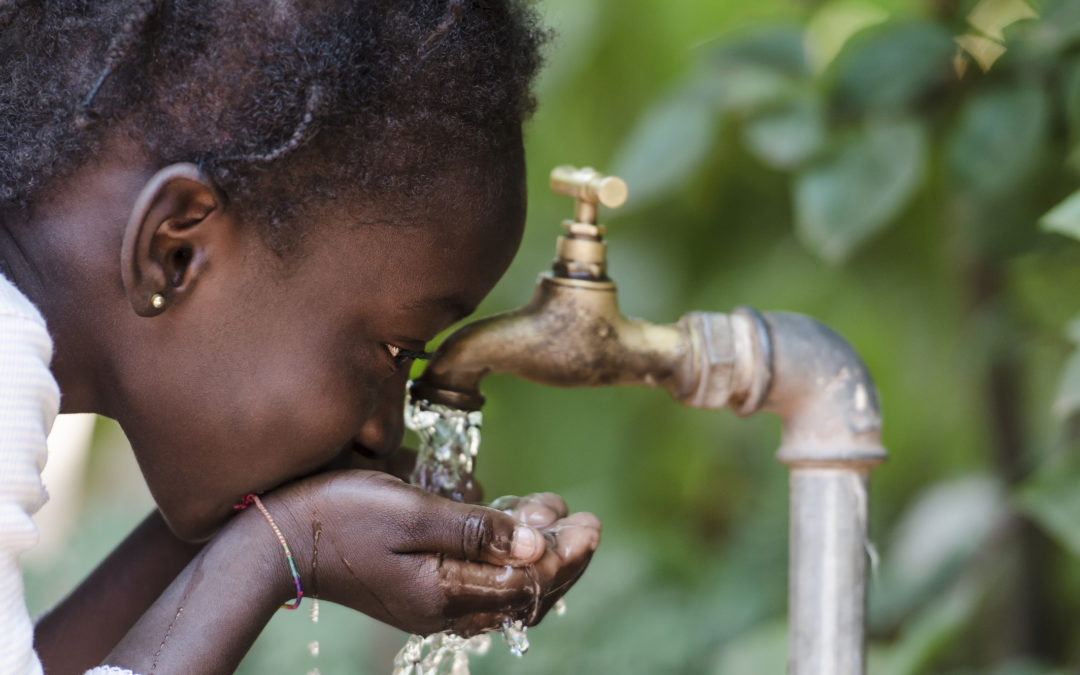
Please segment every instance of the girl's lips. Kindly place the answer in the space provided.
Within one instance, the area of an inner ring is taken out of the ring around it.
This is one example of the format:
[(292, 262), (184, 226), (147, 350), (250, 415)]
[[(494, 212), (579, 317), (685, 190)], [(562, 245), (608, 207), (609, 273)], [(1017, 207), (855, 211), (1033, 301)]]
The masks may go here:
[(380, 451), (372, 449), (354, 440), (350, 443), (351, 451), (357, 453), (366, 458), (380, 460), (392, 455), (397, 449), (396, 448)]

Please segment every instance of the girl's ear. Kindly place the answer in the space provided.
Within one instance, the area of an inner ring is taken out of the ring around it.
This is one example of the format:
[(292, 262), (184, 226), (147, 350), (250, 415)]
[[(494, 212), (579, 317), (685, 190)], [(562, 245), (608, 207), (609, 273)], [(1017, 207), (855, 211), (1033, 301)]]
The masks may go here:
[(223, 233), (218, 232), (225, 199), (214, 185), (203, 177), (196, 165), (189, 163), (176, 163), (163, 168), (147, 181), (134, 203), (124, 234), (121, 252), (121, 273), (126, 295), (134, 311), (141, 316), (154, 316), (180, 300), (189, 293), (209, 260), (213, 243)]

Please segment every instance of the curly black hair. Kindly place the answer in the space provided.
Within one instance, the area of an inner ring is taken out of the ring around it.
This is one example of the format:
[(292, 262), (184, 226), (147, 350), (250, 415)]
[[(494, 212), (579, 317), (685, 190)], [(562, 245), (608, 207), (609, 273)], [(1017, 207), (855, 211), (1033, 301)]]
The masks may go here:
[(343, 186), (369, 194), (416, 194), (435, 185), (448, 166), (462, 158), (489, 159), (520, 139), (521, 126), (535, 107), (529, 88), (541, 62), (540, 48), (548, 37), (529, 6), (511, 0), (0, 0), (0, 207), (28, 208), (52, 182), (92, 159), (117, 134), (135, 143), (155, 162), (195, 161), (226, 193), (234, 205), (258, 222), (269, 245), (280, 253), (290, 248), (300, 234), (290, 222), (303, 200), (336, 198)]

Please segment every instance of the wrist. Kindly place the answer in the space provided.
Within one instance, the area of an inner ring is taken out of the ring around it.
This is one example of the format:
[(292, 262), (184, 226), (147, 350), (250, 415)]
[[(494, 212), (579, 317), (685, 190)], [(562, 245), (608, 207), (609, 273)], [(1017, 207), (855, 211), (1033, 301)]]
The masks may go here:
[[(250, 573), (263, 580), (258, 601), (275, 609), (297, 597), (296, 585), (284, 550), (271, 525), (259, 510), (253, 505), (235, 516), (227, 529), (229, 538), (237, 540), (235, 550), (240, 551), (250, 567)], [(284, 524), (282, 514), (286, 509), (276, 508), (280, 502), (265, 505), (289, 544), (294, 556), (296, 552), (288, 533), (295, 529)], [(293, 561), (298, 570), (302, 567), (298, 559)]]

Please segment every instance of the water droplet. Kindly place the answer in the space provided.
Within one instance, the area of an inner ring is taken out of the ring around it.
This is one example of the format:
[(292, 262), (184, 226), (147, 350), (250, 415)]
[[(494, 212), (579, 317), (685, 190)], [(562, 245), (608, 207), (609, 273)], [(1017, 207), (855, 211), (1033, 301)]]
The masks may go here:
[(526, 634), (527, 629), (520, 620), (512, 620), (508, 618), (504, 622), (502, 630), (504, 638), (512, 654), (520, 658), (529, 650), (529, 642)]
[(491, 636), (487, 633), (483, 633), (475, 636), (469, 639), (465, 646), (465, 652), (479, 656), (486, 655), (490, 650), (492, 643)]
[(469, 662), (469, 658), (467, 652), (463, 651), (459, 651), (454, 654), (450, 675), (470, 675)]

